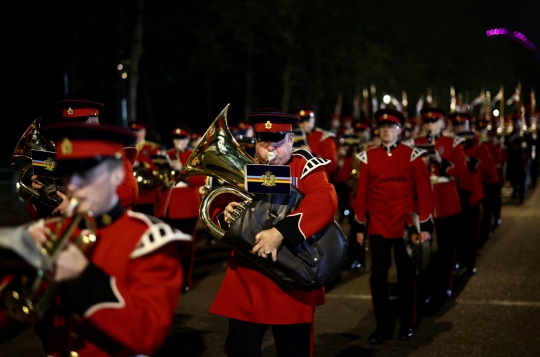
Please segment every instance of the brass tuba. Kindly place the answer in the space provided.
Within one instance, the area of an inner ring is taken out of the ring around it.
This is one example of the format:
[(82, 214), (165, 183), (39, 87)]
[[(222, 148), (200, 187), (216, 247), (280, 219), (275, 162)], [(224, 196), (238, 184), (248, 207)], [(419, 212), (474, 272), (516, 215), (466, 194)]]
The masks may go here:
[[(47, 195), (34, 189), (27, 184), (32, 167), (32, 157), (31, 150), (51, 151), (55, 151), (55, 146), (41, 135), (40, 130), (42, 117), (37, 117), (28, 127), (15, 147), (10, 159), (10, 164), (13, 165), (19, 160), (31, 161), (19, 171), (17, 189), (18, 194), (23, 198), (31, 196), (52, 207), (58, 206), (63, 200), (56, 194), (56, 187), (52, 190), (47, 190), (53, 194)], [(36, 182), (44, 187), (48, 185), (54, 185), (54, 179), (41, 177)]]
[(201, 220), (206, 229), (219, 240), (227, 232), (212, 221), (209, 210), (212, 202), (217, 196), (223, 193), (232, 193), (243, 199), (233, 217), (233, 221), (239, 217), (244, 209), (252, 200), (254, 195), (244, 190), (244, 165), (256, 163), (253, 157), (246, 153), (234, 138), (228, 127), (227, 118), (228, 104), (221, 112), (207, 130), (181, 170), (176, 182), (182, 181), (193, 175), (203, 175), (213, 177), (224, 183), (206, 191), (200, 206), (200, 214)]
[[(15, 250), (11, 250), (7, 260), (4, 256), (1, 264), (8, 274), (2, 281), (0, 288), (0, 306), (4, 309), (14, 318), (22, 322), (34, 323), (42, 318), (57, 292), (60, 284), (52, 280), (53, 272), (52, 266), (58, 254), (69, 243), (75, 244), (84, 253), (96, 240), (96, 224), (91, 212), (75, 212), (79, 202), (73, 197), (64, 216), (58, 220), (54, 229), (45, 231), (45, 238), (41, 243), (37, 243), (28, 235), (23, 235), (22, 240), (27, 240), (21, 244), (29, 245), (36, 244), (38, 249), (30, 250), (22, 250), (24, 254)], [(79, 225), (84, 219), (87, 229), (79, 230)], [(30, 263), (37, 261), (45, 262), (39, 268)], [(1, 254), (6, 255), (4, 250)], [(16, 238), (21, 240), (21, 236)]]

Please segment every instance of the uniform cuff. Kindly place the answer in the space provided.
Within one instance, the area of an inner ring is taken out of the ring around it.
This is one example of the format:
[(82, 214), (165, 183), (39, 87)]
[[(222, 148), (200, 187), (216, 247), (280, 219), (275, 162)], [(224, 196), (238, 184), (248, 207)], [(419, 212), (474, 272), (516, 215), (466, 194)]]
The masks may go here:
[(282, 220), (276, 224), (275, 228), (283, 235), (284, 239), (293, 245), (297, 245), (305, 241), (304, 235), (302, 233), (299, 228), (300, 215), (296, 215), (294, 216), (290, 216), (286, 217)]
[(79, 278), (68, 284), (66, 284), (65, 297), (69, 306), (76, 312), (81, 315), (91, 307), (99, 303), (109, 302), (116, 303), (120, 302), (114, 293), (111, 286), (111, 277), (94, 264), (90, 263), (88, 265)]

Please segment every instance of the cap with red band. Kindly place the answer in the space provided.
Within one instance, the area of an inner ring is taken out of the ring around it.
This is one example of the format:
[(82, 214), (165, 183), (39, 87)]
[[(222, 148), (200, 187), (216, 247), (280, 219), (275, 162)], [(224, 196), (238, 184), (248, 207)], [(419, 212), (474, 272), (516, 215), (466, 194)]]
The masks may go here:
[(255, 112), (248, 115), (249, 121), (253, 123), (255, 132), (264, 133), (275, 133), (292, 131), (292, 126), (301, 119), (296, 115), (279, 112)]
[(380, 109), (374, 115), (377, 122), (378, 123), (382, 123), (387, 122), (402, 125), (405, 123), (405, 119), (404, 115), (400, 112), (396, 110), (390, 109)]
[(427, 107), (422, 109), (421, 109), (420, 113), (423, 122), (427, 122), (436, 121), (440, 119), (444, 119), (445, 115), (446, 117), (446, 112), (438, 108), (431, 107)]
[(455, 125), (463, 124), (472, 122), (472, 117), (470, 114), (466, 113), (458, 112), (454, 112), (449, 115), (450, 121)]
[(99, 116), (99, 110), (103, 108), (105, 104), (97, 102), (82, 100), (62, 100), (55, 103), (60, 109), (61, 113), (61, 117), (65, 119), (70, 119), (85, 118), (95, 116)]
[(139, 131), (143, 129), (146, 129), (146, 127), (143, 123), (139, 122), (132, 122), (129, 126), (132, 131)]
[(192, 131), (190, 127), (184, 124), (178, 124), (173, 128), (172, 133), (172, 137), (175, 138), (187, 138), (191, 137)]
[(136, 139), (135, 134), (124, 128), (116, 126), (103, 124), (98, 125), (72, 122), (63, 122), (49, 125), (43, 129), (43, 132), (55, 145), (56, 152), (55, 159), (57, 161), (87, 159), (92, 159), (117, 156), (121, 151), (123, 147), (133, 144)]
[(298, 107), (292, 112), (300, 118), (300, 120), (308, 119), (312, 117), (315, 117), (315, 113), (316, 107), (313, 105), (305, 105)]

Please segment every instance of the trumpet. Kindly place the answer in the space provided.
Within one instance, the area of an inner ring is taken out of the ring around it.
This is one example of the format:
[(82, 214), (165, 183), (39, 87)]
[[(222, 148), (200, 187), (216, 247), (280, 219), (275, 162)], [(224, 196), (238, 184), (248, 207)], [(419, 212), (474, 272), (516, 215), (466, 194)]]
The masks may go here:
[[(8, 267), (17, 266), (23, 266), (27, 268), (12, 271), (4, 278), (0, 287), (0, 304), (14, 319), (28, 323), (35, 323), (43, 317), (48, 307), (51, 303), (59, 288), (60, 284), (54, 281), (52, 266), (58, 255), (69, 243), (75, 244), (83, 253), (96, 242), (96, 223), (91, 212), (75, 212), (79, 203), (75, 198), (71, 198), (68, 208), (63, 216), (57, 220), (56, 225), (52, 230), (45, 230), (46, 238), (37, 244), (29, 235), (23, 235), (22, 239), (28, 240), (24, 244), (36, 244), (38, 257), (16, 256), (11, 255), (10, 261), (2, 258), (2, 264)], [(32, 266), (28, 262), (37, 260), (47, 262), (48, 268), (43, 266), (39, 268)], [(81, 230), (79, 225), (84, 219), (87, 229)]]

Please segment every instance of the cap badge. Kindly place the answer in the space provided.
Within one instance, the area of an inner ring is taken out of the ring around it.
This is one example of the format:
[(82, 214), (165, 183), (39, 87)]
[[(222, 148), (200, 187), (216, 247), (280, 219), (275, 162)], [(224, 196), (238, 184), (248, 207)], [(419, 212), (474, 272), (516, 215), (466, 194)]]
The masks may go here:
[(63, 155), (68, 156), (72, 154), (73, 152), (72, 144), (71, 143), (68, 139), (69, 138), (64, 138), (64, 139), (61, 144), (61, 151)]
[(272, 127), (272, 123), (269, 121), (268, 120), (265, 124), (265, 128), (267, 129), (271, 129)]
[(387, 119), (388, 117), (388, 115), (387, 114), (383, 114), (383, 119)]
[(73, 115), (74, 112), (72, 108), (70, 106), (67, 110), (67, 114), (69, 115)]
[(428, 114), (428, 117), (432, 117), (433, 115), (432, 111), (431, 113), (430, 111)]
[(302, 109), (299, 113), (300, 116), (305, 116), (305, 111), (303, 110)]
[(54, 171), (57, 165), (57, 163), (53, 160), (54, 159), (49, 157), (45, 161), (44, 160), (45, 170), (50, 171)]
[(272, 186), (276, 186), (276, 177), (269, 171), (265, 172), (261, 177), (263, 187), (264, 186), (270, 187)]

